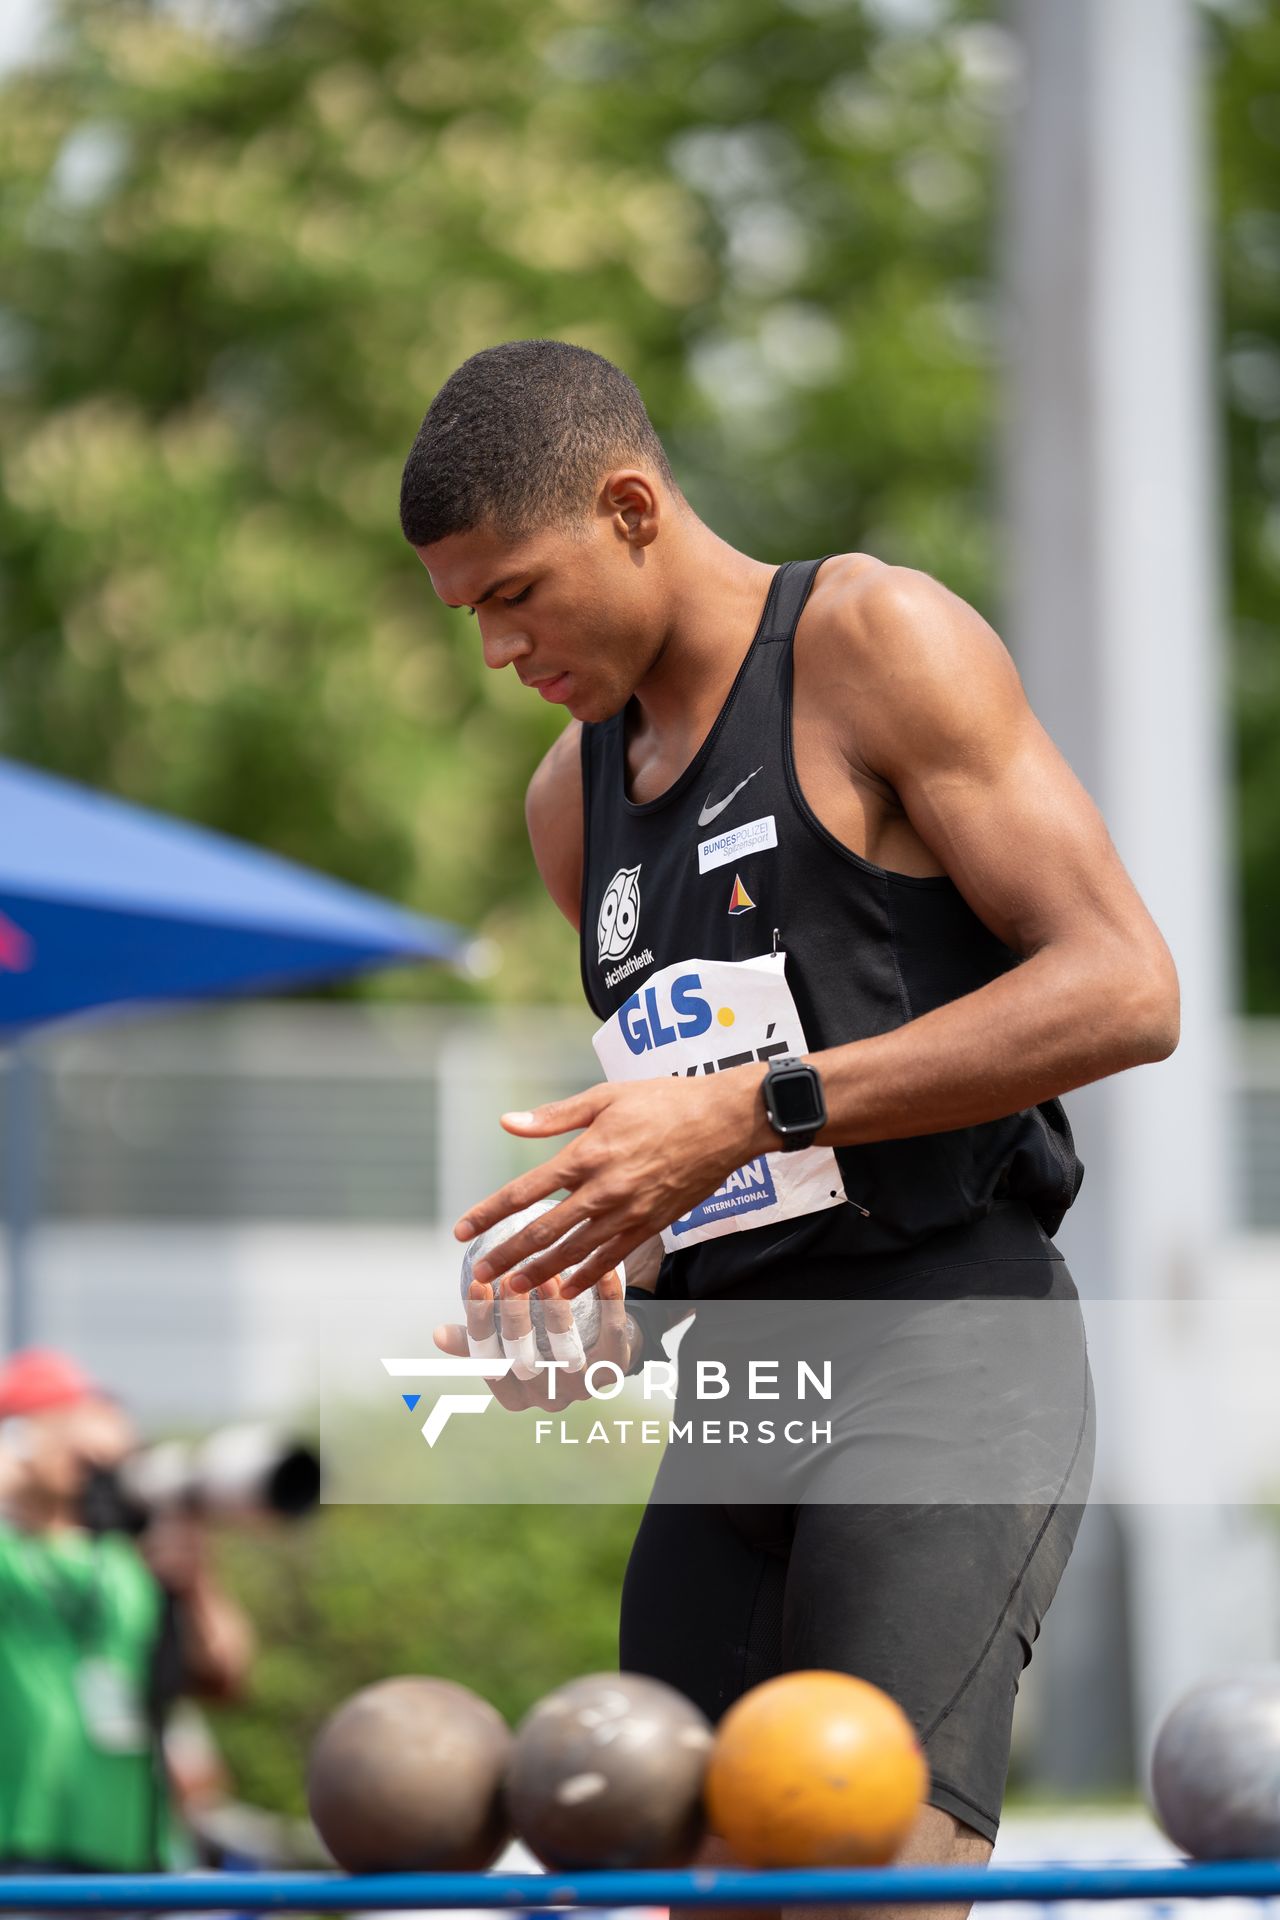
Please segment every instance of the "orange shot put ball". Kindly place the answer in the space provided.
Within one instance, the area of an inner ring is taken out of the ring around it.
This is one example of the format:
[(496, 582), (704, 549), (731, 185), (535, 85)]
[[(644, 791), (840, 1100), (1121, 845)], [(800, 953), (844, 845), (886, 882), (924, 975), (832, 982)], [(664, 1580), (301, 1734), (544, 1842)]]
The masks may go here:
[(710, 1823), (743, 1863), (757, 1868), (884, 1864), (894, 1857), (916, 1819), (929, 1783), (928, 1769), (910, 1722), (896, 1703), (876, 1686), (842, 1672), (815, 1670), (783, 1674), (752, 1689), (730, 1708), (718, 1727), (706, 1781), (705, 1797)]

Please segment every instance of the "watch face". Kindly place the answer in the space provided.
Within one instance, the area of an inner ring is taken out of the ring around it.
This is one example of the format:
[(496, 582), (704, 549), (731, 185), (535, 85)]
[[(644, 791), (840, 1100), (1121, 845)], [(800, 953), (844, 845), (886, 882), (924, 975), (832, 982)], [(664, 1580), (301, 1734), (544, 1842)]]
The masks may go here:
[(770, 1081), (771, 1102), (776, 1123), (784, 1129), (797, 1129), (818, 1124), (823, 1117), (815, 1076), (807, 1068), (797, 1072), (778, 1075)]

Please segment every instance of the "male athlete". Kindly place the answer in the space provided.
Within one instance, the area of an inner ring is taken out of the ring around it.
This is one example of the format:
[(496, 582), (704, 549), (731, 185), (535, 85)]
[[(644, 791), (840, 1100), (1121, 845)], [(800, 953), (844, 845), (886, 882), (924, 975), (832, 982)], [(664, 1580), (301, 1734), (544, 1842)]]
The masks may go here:
[[(1076, 1299), (1052, 1238), (1083, 1177), (1057, 1095), (1172, 1052), (1179, 1032), (1175, 966), (1089, 798), (1030, 710), (1007, 650), (980, 615), (928, 575), (855, 552), (773, 568), (734, 549), (702, 522), (681, 494), (636, 388), (607, 360), (564, 342), (526, 339), (476, 353), (434, 398), (403, 471), (401, 523), (442, 600), (476, 615), (485, 661), (566, 710), (570, 720), (532, 779), (526, 809), (534, 856), (551, 897), (580, 934), (581, 970), (607, 1081), (502, 1124), (523, 1137), (575, 1135), (540, 1166), (471, 1208), (455, 1230), (466, 1241), (526, 1205), (566, 1189), (569, 1197), (486, 1253), (474, 1275), (509, 1292), (549, 1281), (574, 1259), (573, 1293), (665, 1247), (657, 1291), (671, 1300)], [(842, 1668), (886, 1687), (914, 1720), (932, 1772), (929, 1802), (900, 1859), (955, 1864), (985, 1862), (999, 1821), (1015, 1686), (1074, 1541), (1078, 1503), (1002, 1504), (975, 1492), (972, 1504), (649, 1505), (634, 1546), (622, 1598), (621, 1667), (667, 1678), (717, 1717), (746, 1688), (780, 1670)], [(1092, 1443), (1086, 1367), (1077, 1392), (1080, 1448)], [(1000, 1396), (1000, 1380), (974, 1373), (972, 1393)]]

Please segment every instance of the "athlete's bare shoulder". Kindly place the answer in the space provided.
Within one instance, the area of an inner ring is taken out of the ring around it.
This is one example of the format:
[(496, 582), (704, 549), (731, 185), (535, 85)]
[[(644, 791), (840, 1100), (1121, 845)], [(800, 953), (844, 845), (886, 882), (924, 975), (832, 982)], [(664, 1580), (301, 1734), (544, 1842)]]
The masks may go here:
[(877, 667), (894, 651), (895, 634), (918, 639), (921, 625), (963, 619), (972, 625), (987, 627), (979, 614), (967, 602), (923, 570), (893, 564), (864, 553), (848, 553), (828, 558), (818, 575), (806, 610), (814, 644), (825, 646), (835, 657), (851, 655)]
[(526, 798), (526, 820), (534, 858), (546, 888), (561, 912), (576, 930), (579, 923), (583, 852), (583, 793), (581, 771), (581, 723), (572, 719), (544, 756), (530, 782)]
[(1026, 706), (1019, 679), (1004, 643), (975, 608), (926, 572), (855, 553), (835, 556), (822, 567), (805, 613), (803, 647), (797, 649), (797, 675), (821, 684), (823, 705), (850, 760), (865, 774), (892, 779), (903, 758), (928, 748), (924, 736), (934, 721), (943, 720), (945, 730), (963, 721), (984, 726), (1010, 725)]
[[(809, 756), (820, 772), (840, 759), (852, 771), (851, 739), (862, 767), (894, 797), (918, 847), (926, 848), (978, 917), (1013, 952), (1026, 958), (1053, 943), (1092, 956), (1109, 949), (1144, 953), (1147, 985), (1136, 1019), (1149, 1020), (1166, 1053), (1176, 1042), (1177, 982), (1167, 949), (1119, 859), (1098, 809), (1036, 717), (1003, 641), (975, 608), (922, 570), (884, 565), (856, 568), (835, 564), (820, 601), (823, 568), (799, 627), (795, 668), (796, 718), (828, 753)], [(886, 807), (876, 819), (880, 832), (889, 816)]]

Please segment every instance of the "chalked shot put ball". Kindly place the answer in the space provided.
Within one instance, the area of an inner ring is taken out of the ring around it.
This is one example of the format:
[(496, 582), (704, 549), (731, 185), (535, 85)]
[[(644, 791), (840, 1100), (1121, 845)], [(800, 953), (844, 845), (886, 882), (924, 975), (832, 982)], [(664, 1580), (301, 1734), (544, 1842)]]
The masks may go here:
[(1152, 1756), (1151, 1783), (1154, 1809), (1167, 1836), (1189, 1855), (1202, 1859), (1280, 1857), (1280, 1667), (1264, 1667), (1216, 1677), (1197, 1686), (1173, 1707), (1158, 1732)]
[(511, 1732), (496, 1709), (460, 1684), (423, 1675), (384, 1679), (354, 1694), (329, 1717), (313, 1743), (308, 1763), (307, 1794), (313, 1824), (339, 1865), (351, 1872), (442, 1870), (475, 1871), (489, 1868), (509, 1838), (502, 1801), (502, 1779), (511, 1749)]
[[(464, 1302), (468, 1299), (474, 1266), (486, 1252), (498, 1245), (559, 1203), (554, 1200), (542, 1200), (500, 1221), (467, 1244), (462, 1263), (460, 1292)], [(600, 1332), (600, 1305), (597, 1289), (593, 1286), (563, 1305), (570, 1308), (584, 1356), (597, 1343)], [(553, 1350), (550, 1331), (546, 1324), (546, 1307), (539, 1288), (533, 1288), (528, 1295), (532, 1325), (539, 1355), (546, 1360), (563, 1357)], [(576, 1269), (567, 1265), (564, 1273), (569, 1274)]]
[(609, 1673), (583, 1677), (562, 1686), (533, 1707), (517, 1730), (506, 1783), (507, 1804), (514, 1829), (543, 1864), (553, 1869), (679, 1867), (692, 1859), (705, 1826), (700, 1793), (713, 1738), (709, 1722), (692, 1702), (663, 1682), (640, 1675)]

